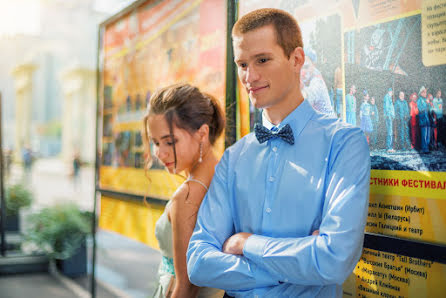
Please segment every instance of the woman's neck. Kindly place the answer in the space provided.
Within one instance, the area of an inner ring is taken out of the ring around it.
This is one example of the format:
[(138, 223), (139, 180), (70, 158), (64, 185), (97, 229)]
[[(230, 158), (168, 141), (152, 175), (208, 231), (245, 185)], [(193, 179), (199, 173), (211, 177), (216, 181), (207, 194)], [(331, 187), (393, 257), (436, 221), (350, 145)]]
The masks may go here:
[(190, 171), (186, 171), (187, 177), (192, 177), (201, 181), (209, 185), (214, 172), (215, 167), (218, 162), (218, 160), (213, 152), (211, 147), (207, 147), (209, 148), (205, 151), (202, 157), (202, 162), (198, 162), (194, 165)]

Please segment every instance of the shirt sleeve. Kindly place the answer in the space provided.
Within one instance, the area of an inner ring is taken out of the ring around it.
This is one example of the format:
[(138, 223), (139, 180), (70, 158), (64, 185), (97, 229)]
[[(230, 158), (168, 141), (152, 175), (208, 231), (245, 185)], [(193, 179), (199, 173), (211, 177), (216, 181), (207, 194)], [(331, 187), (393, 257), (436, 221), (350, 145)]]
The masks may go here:
[(234, 234), (233, 216), (230, 205), (231, 195), (227, 188), (228, 170), (228, 152), (226, 151), (217, 167), (209, 190), (200, 207), (195, 228), (189, 243), (187, 254), (187, 265), (189, 278), (192, 283), (198, 286), (204, 286), (218, 288), (228, 291), (238, 291), (251, 290), (257, 288), (278, 285), (279, 283), (264, 269), (250, 261), (246, 257), (223, 253), (222, 246), (225, 240)]
[(361, 254), (368, 207), (370, 168), (370, 162), (368, 145), (359, 129), (354, 129), (356, 133), (344, 136), (334, 149), (335, 155), (332, 159), (326, 185), (326, 194), (318, 236), (309, 236), (301, 238), (274, 238), (257, 235), (250, 236), (244, 246), (244, 256), (250, 261), (266, 271), (281, 281), (301, 285), (317, 285), (342, 284), (351, 273)]

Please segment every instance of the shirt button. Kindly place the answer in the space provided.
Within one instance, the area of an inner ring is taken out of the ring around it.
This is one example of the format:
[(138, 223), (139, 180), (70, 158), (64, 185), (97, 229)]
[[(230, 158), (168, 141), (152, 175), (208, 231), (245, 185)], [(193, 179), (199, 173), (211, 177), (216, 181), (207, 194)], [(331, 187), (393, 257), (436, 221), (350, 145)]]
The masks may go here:
[(272, 176), (270, 176), (269, 179), (270, 182), (272, 182), (276, 179)]
[(271, 211), (270, 207), (269, 209), (268, 207), (266, 210), (267, 213), (270, 213)]
[(277, 147), (273, 147), (272, 150), (275, 152), (277, 152)]

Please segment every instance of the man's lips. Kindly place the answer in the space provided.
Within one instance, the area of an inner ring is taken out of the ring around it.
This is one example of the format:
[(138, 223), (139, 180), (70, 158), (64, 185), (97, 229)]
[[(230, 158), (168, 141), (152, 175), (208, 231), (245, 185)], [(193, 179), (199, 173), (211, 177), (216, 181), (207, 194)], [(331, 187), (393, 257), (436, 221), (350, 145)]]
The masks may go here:
[(267, 84), (266, 86), (252, 87), (248, 88), (250, 94), (251, 93), (255, 93), (265, 89), (269, 86)]

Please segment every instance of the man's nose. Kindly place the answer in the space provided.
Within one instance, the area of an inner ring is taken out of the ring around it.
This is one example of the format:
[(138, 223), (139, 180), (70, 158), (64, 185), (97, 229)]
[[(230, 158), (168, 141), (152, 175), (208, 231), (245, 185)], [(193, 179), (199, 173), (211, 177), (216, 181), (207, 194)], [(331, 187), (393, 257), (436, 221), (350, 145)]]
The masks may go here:
[(246, 82), (248, 83), (252, 83), (258, 80), (260, 76), (258, 71), (257, 71), (255, 67), (251, 66), (252, 67), (248, 67), (246, 71)]

